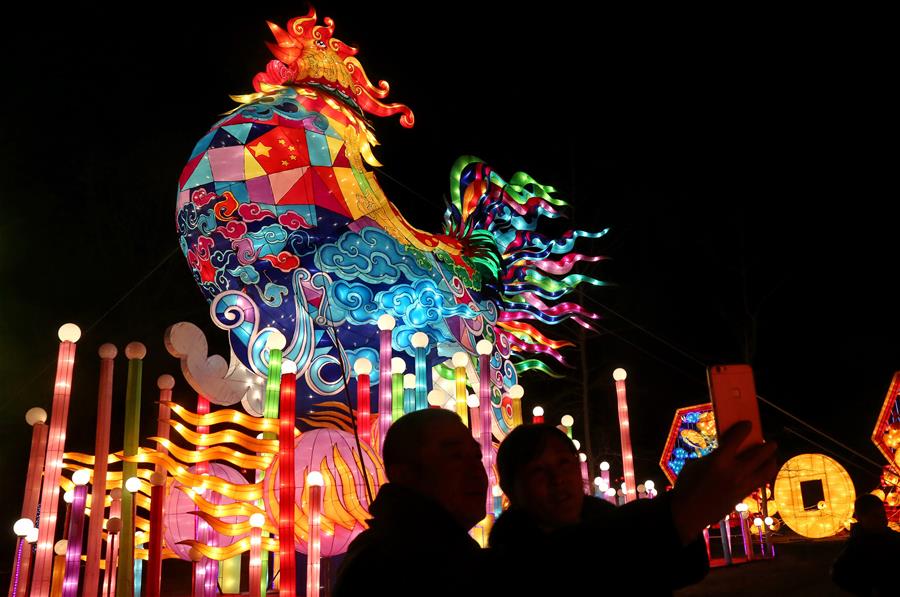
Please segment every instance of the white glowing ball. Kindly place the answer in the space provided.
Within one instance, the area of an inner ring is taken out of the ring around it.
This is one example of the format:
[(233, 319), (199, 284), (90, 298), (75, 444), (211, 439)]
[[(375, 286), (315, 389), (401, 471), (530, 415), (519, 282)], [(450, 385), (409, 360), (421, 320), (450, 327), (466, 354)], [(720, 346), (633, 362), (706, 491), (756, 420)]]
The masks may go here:
[(652, 480), (646, 480), (644, 484), (645, 487), (648, 492), (652, 491), (655, 487), (655, 482)]
[(577, 439), (573, 439), (572, 442), (577, 450), (580, 450), (581, 445), (579, 441)]
[(618, 368), (613, 371), (613, 379), (616, 381), (625, 381), (627, 377), (627, 373), (625, 369), (621, 368)]
[(561, 424), (565, 427), (572, 427), (574, 424), (574, 418), (570, 415), (564, 415), (561, 419)]
[(428, 335), (422, 332), (417, 332), (412, 335), (411, 339), (411, 343), (414, 348), (427, 348), (429, 341)]
[(434, 389), (427, 394), (427, 400), (429, 405), (436, 406), (440, 407), (445, 405), (449, 399), (449, 396), (443, 391), (439, 389)]
[(767, 516), (764, 520), (764, 523), (768, 526), (773, 524), (773, 520), (772, 518)]
[(403, 374), (406, 369), (406, 363), (403, 358), (397, 357), (391, 358), (391, 370), (392, 374)]
[(623, 492), (627, 491), (627, 486), (625, 482), (623, 482), (620, 487)]
[(58, 333), (58, 337), (61, 342), (77, 342), (81, 336), (81, 330), (75, 323), (66, 323), (59, 328)]
[(396, 324), (395, 318), (389, 314), (383, 314), (378, 318), (377, 322), (377, 326), (379, 330), (386, 331), (393, 330)]
[(27, 535), (34, 527), (33, 521), (27, 518), (23, 518), (16, 521), (13, 526), (14, 533), (18, 536), (23, 537)]
[(610, 497), (616, 496), (617, 493), (615, 489), (611, 488), (608, 488), (606, 491), (606, 495)]
[(493, 350), (493, 343), (485, 339), (481, 339), (476, 344), (476, 352), (480, 355), (490, 355)]
[(416, 389), (416, 375), (411, 373), (404, 375), (403, 380), (403, 385), (404, 389)]
[(464, 368), (468, 363), (469, 359), (468, 354), (462, 351), (458, 351), (452, 355), (452, 363), (455, 368)]
[(353, 365), (353, 368), (357, 376), (364, 375), (369, 375), (372, 370), (372, 363), (366, 357), (361, 357), (356, 359)]
[(306, 485), (311, 486), (324, 487), (324, 478), (320, 471), (313, 471), (308, 473), (306, 479)]
[(480, 405), (480, 401), (478, 396), (472, 394), (467, 397), (466, 401), (468, 408), (478, 408)]
[(544, 415), (544, 409), (540, 406), (535, 406), (532, 412), (534, 416), (537, 417), (543, 417)]
[(131, 477), (126, 480), (124, 485), (125, 489), (131, 493), (136, 493), (140, 490), (141, 486), (140, 479), (136, 477)]
[(745, 512), (749, 510), (749, 506), (743, 502), (738, 504), (735, 507), (735, 511), (741, 513)]
[(147, 352), (145, 345), (139, 342), (130, 342), (125, 349), (126, 358), (130, 360), (141, 360), (146, 356)]
[(587, 460), (587, 456), (583, 453), (579, 453), (579, 461), (583, 463), (585, 463)]
[(34, 426), (36, 424), (41, 424), (46, 423), (48, 415), (46, 411), (42, 408), (38, 407), (35, 407), (28, 410), (25, 415), (25, 420), (30, 426)]
[(296, 374), (297, 370), (296, 363), (290, 360), (284, 360), (281, 365), (281, 374), (284, 375), (292, 374)]
[(256, 528), (261, 528), (264, 526), (266, 518), (264, 514), (258, 512), (253, 514), (249, 518), (249, 523), (251, 527)]
[(599, 487), (603, 484), (603, 480), (602, 478), (598, 476), (599, 477), (595, 477), (593, 481), (594, 485), (598, 486)]
[(273, 330), (266, 339), (266, 348), (270, 350), (282, 350), (285, 348), (287, 341), (285, 336), (279, 330)]
[(65, 555), (67, 550), (68, 542), (67, 540), (61, 540), (56, 542), (54, 546), (54, 553), (60, 556)]
[(74, 501), (74, 492), (71, 490), (67, 490), (63, 495), (63, 501), (67, 504), (72, 504)]
[(507, 392), (507, 395), (512, 399), (521, 399), (524, 395), (524, 389), (520, 384), (516, 384), (511, 386)]
[(636, 488), (637, 492), (640, 493), (644, 493), (646, 492), (646, 488), (644, 484), (639, 484)]
[(611, 468), (609, 462), (604, 461), (600, 463), (600, 470), (603, 471), (607, 471)]
[(26, 543), (33, 544), (38, 540), (39, 536), (39, 529), (35, 528), (31, 528), (25, 536)]
[(87, 469), (80, 469), (73, 474), (72, 479), (73, 483), (77, 486), (83, 486), (89, 483), (91, 478), (91, 471)]
[(754, 526), (759, 527), (763, 526), (763, 519), (759, 517), (755, 517), (753, 522)]

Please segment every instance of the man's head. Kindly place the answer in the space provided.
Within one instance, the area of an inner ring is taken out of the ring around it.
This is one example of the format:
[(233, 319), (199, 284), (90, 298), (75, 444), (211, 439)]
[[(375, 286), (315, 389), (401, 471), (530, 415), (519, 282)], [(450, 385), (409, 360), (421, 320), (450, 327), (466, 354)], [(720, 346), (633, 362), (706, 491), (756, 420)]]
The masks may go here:
[(385, 439), (383, 455), (386, 474), (390, 482), (413, 490), (437, 501), (465, 528), (469, 529), (484, 517), (487, 492), (487, 478), (481, 458), (481, 451), (469, 430), (454, 412), (442, 409), (426, 409), (404, 415), (391, 425)]
[(514, 429), (501, 444), (496, 458), (501, 487), (513, 506), (524, 510), (543, 528), (550, 529), (579, 522), (584, 496), (581, 474), (575, 446), (563, 432), (553, 426), (542, 424), (538, 425), (522, 425)]
[(855, 508), (854, 517), (858, 522), (859, 526), (866, 532), (878, 532), (887, 529), (887, 518), (883, 502), (877, 496), (870, 494), (859, 496), (855, 502)]

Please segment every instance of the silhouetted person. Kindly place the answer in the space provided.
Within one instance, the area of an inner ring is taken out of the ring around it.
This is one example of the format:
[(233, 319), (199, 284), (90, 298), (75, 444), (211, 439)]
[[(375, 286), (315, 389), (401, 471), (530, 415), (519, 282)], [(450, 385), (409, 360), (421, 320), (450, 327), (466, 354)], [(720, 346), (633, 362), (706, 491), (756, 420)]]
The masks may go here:
[(516, 592), (531, 594), (613, 594), (624, 591), (653, 595), (670, 594), (672, 590), (701, 580), (709, 569), (702, 529), (725, 516), (735, 504), (775, 475), (774, 445), (766, 444), (737, 455), (737, 447), (749, 431), (749, 425), (741, 424), (722, 436), (718, 451), (685, 467), (675, 489), (650, 500), (636, 500), (618, 508), (600, 499), (584, 495), (577, 452), (569, 437), (551, 425), (523, 425), (513, 430), (500, 445), (497, 458), (500, 485), (510, 502), (510, 508), (500, 516), (490, 535), (490, 544), (504, 561), (515, 561), (514, 569), (521, 570)]
[(426, 409), (404, 415), (392, 424), (385, 439), (383, 457), (388, 483), (381, 487), (370, 509), (370, 527), (352, 542), (338, 574), (334, 595), (340, 597), (384, 595), (476, 595), (482, 586), (488, 554), (468, 534), (468, 530), (485, 517), (487, 478), (482, 462), (480, 448), (469, 430), (454, 412), (441, 409)]
[(831, 572), (833, 581), (841, 588), (856, 595), (874, 596), (893, 595), (900, 593), (896, 568), (900, 558), (900, 535), (889, 528), (883, 502), (875, 495), (867, 494), (856, 499), (854, 517), (858, 521), (851, 526), (850, 538), (833, 564)]

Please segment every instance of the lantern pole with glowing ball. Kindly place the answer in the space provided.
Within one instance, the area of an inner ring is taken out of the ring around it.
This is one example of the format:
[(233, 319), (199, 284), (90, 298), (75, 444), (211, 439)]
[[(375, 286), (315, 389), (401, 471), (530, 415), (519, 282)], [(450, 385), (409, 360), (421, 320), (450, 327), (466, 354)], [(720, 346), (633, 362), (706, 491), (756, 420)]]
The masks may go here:
[(108, 467), (109, 441), (111, 418), (114, 360), (118, 352), (114, 344), (106, 343), (99, 347), (100, 366), (95, 444), (94, 455), (95, 459), (91, 497), (91, 513), (88, 524), (84, 580), (84, 586), (80, 597), (96, 597), (99, 588), (102, 539), (103, 516), (105, 508), (104, 504), (107, 488), (106, 480)]
[(574, 418), (570, 415), (567, 414), (562, 416), (561, 420), (561, 424), (567, 436), (571, 439), (573, 438), (572, 429), (574, 422)]
[[(214, 597), (217, 590), (218, 572), (218, 562), (202, 555), (193, 562), (193, 597)], [(202, 544), (211, 544), (213, 533), (209, 523), (198, 515), (194, 520), (195, 541)], [(201, 417), (210, 413), (210, 402), (204, 395), (197, 395), (197, 414)], [(195, 472), (202, 477), (208, 477), (210, 472), (210, 465), (208, 461), (201, 460), (196, 465)], [(196, 433), (202, 437), (209, 433), (209, 426), (197, 424)], [(204, 484), (191, 489), (194, 493), (202, 495), (208, 490)], [(199, 453), (205, 450), (206, 446), (197, 446), (197, 452)]]
[(532, 413), (532, 424), (539, 424), (544, 423), (544, 414), (545, 412), (542, 406), (534, 406)]
[(81, 332), (77, 325), (68, 322), (59, 328), (58, 335), (60, 342), (49, 431), (48, 436), (40, 508), (40, 519), (38, 523), (39, 535), (34, 561), (34, 572), (31, 594), (35, 597), (48, 597), (51, 587), (52, 568), (54, 563), (54, 539), (56, 532), (59, 501), (59, 486), (65, 442), (76, 343), (80, 338)]
[(13, 570), (9, 592), (10, 597), (17, 596), (21, 588), (22, 592), (27, 584), (27, 566), (24, 573), (22, 575), (22, 560), (23, 552), (27, 552), (30, 557), (31, 547), (27, 544), (26, 537), (35, 529), (33, 520), (29, 518), (24, 518), (17, 520), (12, 529), (17, 537), (16, 552)]
[[(279, 417), (279, 410), (281, 375), (281, 367), (283, 356), (283, 351), (287, 343), (285, 336), (279, 330), (273, 330), (266, 339), (266, 346), (268, 350), (268, 371), (264, 402), (264, 418), (275, 419)], [(268, 551), (261, 548), (260, 565), (260, 591), (264, 596), (268, 588), (269, 564)], [(263, 438), (268, 440), (277, 439), (278, 434), (273, 432), (263, 432)], [(261, 483), (264, 479), (264, 471), (256, 471), (256, 482)], [(256, 505), (264, 508), (264, 503), (261, 499)]]
[(261, 530), (265, 523), (265, 515), (261, 513), (257, 512), (249, 516), (249, 523), (251, 528), (249, 564), (248, 568), (249, 572), (249, 591), (250, 597), (261, 597), (261, 556), (262, 552), (261, 547)]
[(279, 550), (280, 572), (279, 593), (280, 597), (296, 597), (296, 565), (294, 539), (295, 513), (295, 484), (294, 434), (296, 382), (296, 365), (293, 361), (285, 360), (282, 364), (282, 375), (280, 393), (279, 460)]
[(468, 408), (466, 384), (467, 379), (466, 368), (469, 359), (468, 354), (462, 351), (456, 351), (452, 357), (452, 362), (454, 369), (455, 392), (454, 396), (456, 407), (456, 411), (465, 426), (469, 426)]
[(427, 398), (427, 402), (430, 408), (444, 408), (450, 398), (448, 394), (439, 388), (435, 388), (428, 393)]
[[(402, 358), (398, 357), (391, 358), (391, 374), (392, 404), (391, 408), (392, 414), (392, 421), (401, 417), (404, 413), (404, 390), (403, 379), (406, 368), (406, 363)], [(383, 437), (380, 445), (383, 445)]]
[(416, 410), (421, 410), (428, 407), (428, 377), (426, 356), (429, 339), (426, 333), (420, 332), (415, 332), (411, 338), (411, 343), (415, 350), (415, 378), (416, 382), (415, 391), (416, 400), (415, 405)]
[[(151, 481), (150, 541), (148, 547), (148, 581), (146, 593), (147, 597), (159, 597), (161, 584), (162, 545), (163, 523), (163, 502), (165, 498), (166, 470), (162, 463), (157, 463)], [(171, 375), (161, 375), (156, 382), (159, 392), (158, 419), (156, 436), (160, 438), (156, 443), (156, 451), (163, 456), (168, 454), (167, 444), (169, 439), (170, 403), (175, 381)]]
[(370, 445), (371, 445), (371, 417), (370, 375), (372, 368), (371, 362), (366, 357), (360, 357), (355, 360), (353, 367), (357, 380), (356, 388), (357, 390), (357, 430), (361, 440)]
[(466, 399), (466, 403), (468, 410), (470, 425), (470, 429), (473, 439), (481, 445), (481, 432), (482, 426), (480, 414), (480, 404), (478, 396), (471, 394)]
[[(25, 597), (31, 565), (32, 551), (25, 538), (28, 532), (35, 528), (34, 523), (37, 517), (37, 510), (41, 487), (42, 472), (48, 437), (47, 413), (43, 408), (35, 407), (27, 411), (25, 417), (26, 421), (32, 428), (32, 438), (21, 515), (22, 519), (27, 520), (31, 522), (30, 528), (22, 536), (18, 543), (9, 593), (9, 597)], [(25, 528), (20, 524), (19, 529)]]
[(86, 469), (80, 469), (72, 475), (72, 480), (75, 485), (70, 522), (67, 539), (66, 564), (63, 582), (62, 597), (76, 597), (79, 581), (82, 550), (87, 489), (86, 485), (91, 480), (91, 472)]
[(512, 424), (513, 428), (522, 424), (523, 423), (522, 410), (522, 399), (524, 395), (524, 389), (520, 384), (515, 384), (508, 389), (507, 394), (511, 402), (512, 410)]
[(116, 594), (116, 583), (119, 545), (118, 536), (121, 532), (122, 527), (121, 512), (121, 500), (123, 491), (118, 486), (109, 491), (111, 502), (107, 524), (107, 541), (104, 580), (102, 591), (103, 597), (111, 596)]
[(306, 478), (306, 484), (308, 495), (308, 525), (309, 531), (307, 565), (307, 580), (306, 597), (318, 597), (320, 590), (321, 516), (323, 493), (324, 479), (321, 473), (317, 471), (311, 471)]
[(379, 355), (379, 396), (378, 411), (379, 423), (378, 428), (379, 440), (378, 444), (379, 450), (383, 449), (384, 438), (391, 424), (393, 418), (392, 407), (393, 386), (392, 369), (392, 332), (397, 322), (390, 314), (383, 314), (378, 318), (377, 323), (380, 338)]
[(51, 579), (50, 597), (62, 597), (63, 586), (66, 564), (67, 540), (63, 539), (56, 542), (53, 549), (54, 554)]
[(417, 410), (416, 395), (416, 377), (414, 373), (411, 373), (403, 375), (404, 405), (404, 413), (409, 413)]
[(626, 370), (617, 367), (612, 374), (615, 381), (622, 452), (625, 483), (625, 502), (635, 500), (635, 481), (632, 449), (630, 435), (630, 426), (627, 406), (625, 381), (627, 377)]

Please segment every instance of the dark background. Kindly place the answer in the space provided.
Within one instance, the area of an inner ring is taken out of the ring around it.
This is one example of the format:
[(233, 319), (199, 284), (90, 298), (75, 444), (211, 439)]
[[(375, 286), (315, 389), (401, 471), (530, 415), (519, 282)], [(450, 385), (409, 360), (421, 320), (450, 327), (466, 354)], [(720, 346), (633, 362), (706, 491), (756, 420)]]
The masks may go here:
[[(613, 285), (584, 289), (583, 304), (602, 315), (601, 333), (585, 338), (592, 457), (609, 459), (620, 475), (613, 369), (625, 366), (637, 476), (664, 484), (658, 463), (675, 408), (707, 401), (704, 366), (716, 362), (752, 361), (760, 395), (860, 454), (856, 455), (766, 405), (762, 407), (764, 428), (780, 442), (782, 457), (822, 449), (845, 465), (860, 492), (874, 488), (883, 459), (868, 440), (898, 360), (895, 294), (897, 193), (892, 180), (897, 130), (888, 127), (886, 45), (876, 29), (877, 15), (752, 13), (621, 13), (555, 2), (541, 8), (506, 10), (470, 3), (365, 6), (322, 2), (318, 14), (335, 18), (337, 38), (356, 46), (370, 79), (391, 82), (391, 98), (414, 109), (417, 125), (406, 131), (394, 118), (375, 122), (384, 191), (415, 226), (438, 231), (451, 163), (461, 154), (477, 154), (505, 178), (522, 169), (572, 203), (572, 227), (591, 230), (611, 227), (608, 237), (578, 247), (612, 259), (580, 269)], [(66, 450), (93, 452), (99, 345), (140, 340), (150, 351), (144, 365), (142, 438), (155, 431), (156, 378), (165, 372), (177, 376), (175, 399), (192, 408), (193, 396), (161, 341), (166, 326), (186, 319), (205, 329), (213, 352), (226, 353), (226, 335), (210, 323), (205, 304), (177, 247), (174, 214), (176, 180), (195, 142), (233, 103), (227, 95), (252, 92), (251, 79), (268, 61), (266, 18), (282, 25), (306, 10), (303, 4), (227, 11), (212, 6), (173, 11), (153, 8), (34, 13), (17, 21), (4, 38), (4, 114), (0, 128), (3, 219), (0, 229), (0, 476), (5, 482), (0, 525), (0, 570), (9, 570), (15, 540), (10, 527), (19, 514), (30, 434), (23, 412), (51, 402), (59, 325), (71, 321), (81, 325)], [(569, 348), (565, 381), (548, 380), (537, 373), (524, 377), (526, 415), (540, 403), (553, 423), (566, 412), (576, 417), (575, 437), (584, 440), (581, 354)], [(117, 358), (111, 450), (120, 450), (126, 360)], [(562, 326), (545, 332), (578, 340), (578, 330)]]

